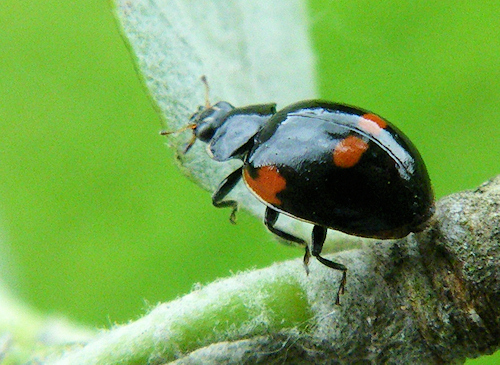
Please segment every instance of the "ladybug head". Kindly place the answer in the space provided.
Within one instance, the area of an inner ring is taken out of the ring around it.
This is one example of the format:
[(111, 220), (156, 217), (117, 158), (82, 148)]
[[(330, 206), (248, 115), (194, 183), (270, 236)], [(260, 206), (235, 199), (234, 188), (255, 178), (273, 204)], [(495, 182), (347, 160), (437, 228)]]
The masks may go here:
[(175, 131), (161, 131), (160, 135), (168, 135), (185, 131), (190, 128), (193, 132), (192, 137), (186, 146), (183, 152), (184, 154), (188, 152), (195, 142), (198, 139), (206, 143), (210, 142), (210, 141), (219, 127), (224, 123), (226, 117), (234, 108), (230, 103), (222, 101), (212, 106), (200, 106), (196, 112), (190, 117), (190, 122), (187, 126)]
[(222, 125), (226, 117), (234, 108), (230, 103), (222, 101), (212, 106), (205, 107), (201, 106), (197, 109), (199, 110), (193, 114), (190, 119), (190, 124), (192, 125), (194, 136), (198, 139), (206, 143), (210, 141), (218, 128)]
[(184, 149), (184, 153), (187, 153), (197, 139), (207, 143), (211, 140), (217, 130), (223, 123), (226, 117), (234, 108), (230, 103), (221, 101), (213, 105), (210, 104), (209, 97), (209, 88), (207, 80), (205, 76), (201, 76), (201, 80), (205, 86), (205, 106), (199, 106), (197, 111), (191, 115), (188, 125), (176, 131), (163, 131), (159, 133), (162, 135), (167, 135), (184, 131), (190, 128), (193, 132), (192, 137)]
[(199, 106), (197, 111), (191, 116), (189, 126), (193, 131), (193, 135), (190, 141), (187, 145), (184, 152), (185, 153), (189, 150), (196, 140), (196, 138), (206, 143), (210, 142), (216, 131), (222, 124), (230, 111), (235, 108), (227, 102), (221, 101), (213, 105), (210, 104), (209, 97), (209, 87), (207, 79), (205, 75), (200, 78), (205, 87), (205, 106)]

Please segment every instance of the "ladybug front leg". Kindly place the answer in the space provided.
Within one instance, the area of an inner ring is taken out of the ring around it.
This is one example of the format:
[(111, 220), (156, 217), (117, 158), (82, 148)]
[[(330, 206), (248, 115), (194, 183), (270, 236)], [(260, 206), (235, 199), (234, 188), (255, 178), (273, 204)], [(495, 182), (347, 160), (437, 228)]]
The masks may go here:
[(312, 232), (312, 256), (316, 257), (316, 259), (326, 266), (336, 270), (342, 271), (343, 273), (340, 285), (337, 293), (336, 302), (337, 305), (340, 305), (340, 295), (344, 294), (344, 289), (346, 282), (346, 274), (347, 268), (343, 265), (324, 258), (320, 256), (326, 236), (327, 232), (327, 228), (321, 226), (315, 225)]
[(236, 213), (238, 209), (238, 203), (233, 200), (223, 200), (230, 192), (236, 185), (240, 180), (242, 176), (242, 166), (227, 176), (220, 184), (212, 196), (212, 202), (214, 206), (220, 208), (227, 207), (231, 207), (232, 211), (230, 217), (230, 222), (235, 224), (236, 220)]

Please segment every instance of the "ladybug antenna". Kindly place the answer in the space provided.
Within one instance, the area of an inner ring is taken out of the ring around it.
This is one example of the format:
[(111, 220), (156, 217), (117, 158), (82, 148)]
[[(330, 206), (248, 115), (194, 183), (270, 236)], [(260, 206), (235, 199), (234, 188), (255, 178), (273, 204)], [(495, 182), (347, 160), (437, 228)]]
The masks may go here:
[(192, 130), (196, 128), (196, 124), (194, 123), (186, 125), (186, 126), (174, 131), (168, 131), (164, 130), (160, 131), (160, 135), (168, 135), (182, 132), (187, 130), (190, 129)]
[[(179, 133), (191, 129), (193, 132), (192, 136), (190, 140), (186, 145), (183, 152), (185, 155), (194, 144), (197, 138), (195, 132), (196, 126), (197, 128), (197, 123), (191, 123), (177, 130), (173, 131), (168, 131), (164, 130), (160, 131), (160, 135), (169, 135)], [(205, 109), (212, 108), (209, 100), (209, 87), (207, 79), (205, 75), (202, 75), (200, 78), (205, 87)], [(202, 107), (199, 108), (202, 109)]]
[(202, 75), (201, 78), (200, 78), (205, 87), (205, 106), (207, 109), (211, 107), (211, 104), (209, 100), (209, 85), (207, 79), (208, 78), (204, 75)]
[(167, 130), (160, 131), (160, 135), (169, 135), (177, 133), (180, 133), (189, 129), (191, 129), (193, 132), (191, 139), (190, 140), (186, 145), (183, 151), (184, 154), (188, 152), (191, 147), (192, 147), (196, 140), (196, 134), (194, 133), (194, 129), (198, 126), (194, 123), (192, 123), (187, 125), (186, 126), (174, 131), (165, 131)]

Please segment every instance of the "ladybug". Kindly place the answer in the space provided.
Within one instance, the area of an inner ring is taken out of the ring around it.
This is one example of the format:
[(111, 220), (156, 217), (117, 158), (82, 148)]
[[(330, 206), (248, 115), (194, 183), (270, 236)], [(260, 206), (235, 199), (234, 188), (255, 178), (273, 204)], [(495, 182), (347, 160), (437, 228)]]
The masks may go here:
[[(428, 173), (419, 152), (413, 144), (400, 130), (378, 115), (356, 107), (319, 100), (299, 101), (277, 112), (275, 103), (235, 107), (224, 101), (211, 105), (207, 102), (191, 116), (190, 123), (185, 129), (193, 129), (193, 135), (184, 152), (188, 151), (197, 139), (208, 144), (208, 152), (215, 161), (239, 159), (244, 163), (224, 179), (213, 194), (212, 199), (214, 207), (232, 207), (230, 220), (234, 223), (238, 202), (224, 199), (242, 178), (250, 191), (266, 205), (264, 224), (275, 235), (305, 247), (304, 263), (306, 270), (311, 254), (324, 265), (343, 272), (336, 299), (338, 305), (346, 282), (346, 266), (322, 257), (321, 251), (329, 228), (357, 236), (384, 239), (402, 238), (412, 232), (419, 232), (425, 228), (434, 211), (434, 198)], [(274, 226), (281, 213), (314, 225), (310, 247), (304, 240)]]

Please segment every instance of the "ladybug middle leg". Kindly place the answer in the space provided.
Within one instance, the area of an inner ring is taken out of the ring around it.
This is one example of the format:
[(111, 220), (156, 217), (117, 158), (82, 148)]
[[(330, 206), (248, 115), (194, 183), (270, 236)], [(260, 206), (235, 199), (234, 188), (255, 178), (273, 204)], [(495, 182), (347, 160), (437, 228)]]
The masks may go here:
[(347, 268), (343, 265), (324, 258), (320, 256), (326, 236), (327, 232), (327, 228), (317, 225), (315, 225), (312, 232), (312, 250), (311, 254), (320, 262), (326, 266), (336, 270), (342, 271), (343, 275), (339, 287), (336, 298), (336, 305), (340, 305), (340, 295), (344, 294), (344, 290), (346, 282), (346, 276)]
[(236, 185), (241, 179), (242, 175), (242, 171), (243, 167), (240, 167), (227, 176), (220, 184), (212, 196), (212, 204), (216, 207), (220, 208), (227, 207), (231, 207), (232, 211), (230, 215), (230, 222), (234, 224), (236, 223), (236, 213), (238, 209), (238, 203), (233, 200), (223, 200)]
[(277, 211), (267, 206), (265, 213), (264, 223), (268, 229), (270, 231), (279, 237), (289, 241), (297, 243), (301, 245), (306, 245), (306, 242), (302, 239), (293, 235), (283, 231), (275, 227), (275, 224), (277, 221), (280, 213)]
[(305, 246), (305, 254), (303, 260), (304, 266), (307, 274), (309, 274), (309, 270), (308, 265), (310, 256), (311, 256), (309, 248), (306, 242), (302, 239), (293, 235), (283, 231), (275, 227), (275, 223), (276, 223), (279, 216), (279, 212), (271, 208), (267, 207), (265, 213), (264, 223), (270, 232), (271, 232), (279, 237), (284, 239), (288, 241), (294, 242), (303, 246)]

